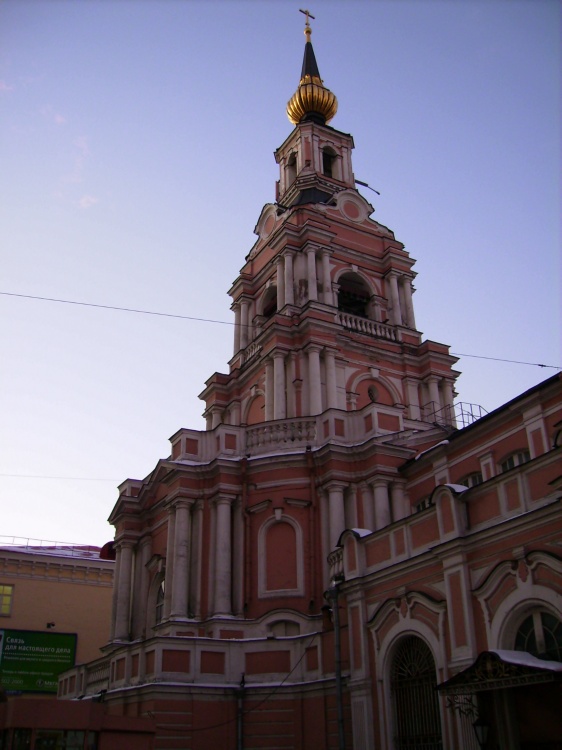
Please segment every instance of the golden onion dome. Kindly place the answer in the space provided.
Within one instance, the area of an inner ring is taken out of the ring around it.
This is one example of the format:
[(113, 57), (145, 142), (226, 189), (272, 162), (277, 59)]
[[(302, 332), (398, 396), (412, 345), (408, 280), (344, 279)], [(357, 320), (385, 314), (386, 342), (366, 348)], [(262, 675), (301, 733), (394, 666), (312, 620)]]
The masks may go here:
[(318, 68), (310, 39), (312, 31), (308, 23), (308, 16), (305, 28), (306, 43), (300, 82), (296, 91), (287, 104), (287, 114), (290, 121), (295, 125), (304, 121), (310, 120), (325, 124), (333, 118), (337, 111), (337, 100), (335, 95), (327, 88), (323, 84)]

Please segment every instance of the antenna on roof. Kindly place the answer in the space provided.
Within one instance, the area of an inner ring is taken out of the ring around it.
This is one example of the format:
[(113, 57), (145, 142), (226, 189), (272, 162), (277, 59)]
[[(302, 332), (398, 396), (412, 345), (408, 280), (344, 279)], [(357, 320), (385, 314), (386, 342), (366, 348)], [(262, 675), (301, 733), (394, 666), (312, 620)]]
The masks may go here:
[(366, 187), (374, 192), (378, 195), (380, 196), (381, 194), (379, 191), (373, 188), (365, 182), (358, 180), (356, 178), (355, 183), (360, 185)]

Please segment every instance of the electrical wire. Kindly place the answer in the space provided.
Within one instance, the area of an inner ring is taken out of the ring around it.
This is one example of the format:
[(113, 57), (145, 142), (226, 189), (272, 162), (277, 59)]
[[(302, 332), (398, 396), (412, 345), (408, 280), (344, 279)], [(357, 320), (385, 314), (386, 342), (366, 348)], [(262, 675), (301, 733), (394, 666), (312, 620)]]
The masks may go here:
[(0, 477), (15, 478), (58, 480), (85, 481), (112, 482), (121, 482), (122, 480), (103, 478), (82, 477), (62, 476), (40, 475), (15, 474), (9, 473), (0, 473)]
[[(213, 319), (154, 311), (135, 308), (129, 308), (110, 305), (106, 305), (62, 299), (0, 291), (0, 295), (28, 299), (66, 304), (125, 312), (171, 318), (233, 326), (237, 325), (236, 322)], [(553, 365), (479, 355), (462, 353), (450, 352), (454, 356), (459, 356), (508, 363), (531, 366), (547, 369), (562, 370), (562, 366)], [(241, 328), (243, 324), (238, 324)]]
[(167, 313), (133, 308), (129, 308), (63, 299), (22, 294), (0, 291), (0, 295), (7, 296), (66, 304), (103, 309), (164, 317), (165, 317), (227, 325), (235, 325), (232, 322), (213, 319), (207, 319), (198, 317)]

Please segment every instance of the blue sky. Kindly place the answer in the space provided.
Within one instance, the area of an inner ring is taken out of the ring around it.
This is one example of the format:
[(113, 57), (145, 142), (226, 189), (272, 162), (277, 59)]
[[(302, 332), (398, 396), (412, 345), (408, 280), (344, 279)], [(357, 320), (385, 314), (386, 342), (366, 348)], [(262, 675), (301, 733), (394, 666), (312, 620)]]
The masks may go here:
[[(298, 85), (304, 42), (301, 5), (287, 1), (77, 0), (73, 2), (6, 0), (0, 4), (0, 247), (1, 256), (0, 483), (4, 535), (101, 544), (113, 536), (106, 520), (117, 498), (116, 485), (127, 477), (143, 478), (169, 450), (168, 437), (181, 427), (203, 428), (201, 390), (213, 371), (225, 371), (232, 352), (232, 319), (227, 292), (254, 241), (253, 229), (264, 203), (273, 201), (277, 168), (272, 154), (292, 130), (284, 106)], [(416, 261), (415, 320), (426, 338), (449, 344), (452, 352), (560, 366), (560, 4), (554, 0), (397, 0), (392, 2), (319, 0), (313, 7), (313, 42), (322, 78), (340, 102), (333, 126), (355, 136), (354, 175), (382, 193), (363, 192), (376, 209), (375, 219), (392, 229)], [(465, 357), (460, 357), (459, 399), (493, 409), (557, 370)], [(216, 324), (35, 300), (11, 295), (46, 297), (226, 321)]]

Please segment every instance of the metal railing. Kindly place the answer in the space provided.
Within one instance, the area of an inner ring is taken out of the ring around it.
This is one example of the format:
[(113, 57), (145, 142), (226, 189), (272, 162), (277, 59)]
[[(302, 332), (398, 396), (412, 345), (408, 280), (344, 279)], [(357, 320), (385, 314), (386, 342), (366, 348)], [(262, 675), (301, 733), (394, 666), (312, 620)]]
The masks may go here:
[(34, 553), (86, 558), (99, 558), (101, 548), (97, 546), (48, 540), (41, 540), (25, 537), (0, 535), (0, 548), (6, 550)]

